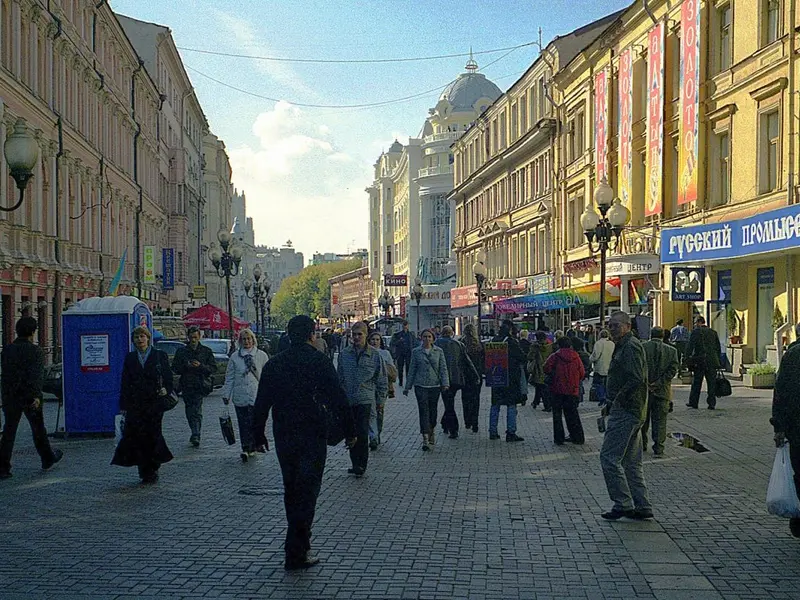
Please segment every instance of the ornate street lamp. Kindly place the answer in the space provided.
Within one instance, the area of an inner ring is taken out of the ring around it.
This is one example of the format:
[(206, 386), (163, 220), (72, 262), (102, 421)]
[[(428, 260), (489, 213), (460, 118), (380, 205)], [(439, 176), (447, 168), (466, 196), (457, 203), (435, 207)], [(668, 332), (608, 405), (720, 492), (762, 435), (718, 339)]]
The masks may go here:
[(591, 255), (600, 254), (600, 309), (599, 326), (601, 330), (604, 325), (605, 313), (606, 256), (609, 249), (613, 251), (619, 246), (622, 232), (624, 227), (630, 220), (630, 211), (621, 202), (618, 198), (614, 199), (614, 192), (608, 183), (605, 176), (595, 189), (594, 199), (601, 214), (597, 214), (590, 202), (581, 216), (580, 222), (589, 245)]
[(0, 211), (11, 212), (17, 210), (22, 204), (24, 200), (24, 193), (28, 182), (33, 176), (33, 169), (37, 161), (39, 153), (38, 144), (23, 119), (19, 118), (15, 123), (13, 133), (7, 136), (4, 146), (4, 154), (12, 177), (15, 181), (19, 192), (19, 200), (13, 207), (0, 206)]
[(414, 285), (412, 289), (412, 296), (415, 300), (416, 304), (417, 328), (417, 335), (420, 331), (420, 304), (423, 294), (423, 288), (421, 279), (418, 276), (415, 280)]
[(378, 302), (379, 306), (383, 309), (385, 313), (385, 317), (388, 318), (389, 314), (390, 308), (393, 308), (394, 302), (394, 297), (390, 295), (388, 289), (385, 289), (383, 293), (379, 298)]
[(230, 282), (230, 278), (239, 274), (239, 267), (243, 254), (243, 250), (239, 245), (232, 243), (232, 238), (231, 233), (222, 229), (218, 233), (217, 237), (220, 243), (221, 249), (213, 243), (209, 249), (209, 257), (219, 276), (225, 278), (228, 316), (229, 320), (229, 338), (231, 342), (230, 347), (231, 354), (235, 347), (232, 308), (232, 299)]
[(486, 268), (485, 266), (486, 256), (485, 252), (480, 251), (475, 259), (477, 259), (472, 268), (474, 277), (475, 277), (477, 290), (477, 313), (478, 321), (477, 328), (479, 339), (482, 331), (481, 323), (482, 295), (482, 289), (486, 279)]
[(252, 299), (256, 314), (256, 320), (259, 338), (262, 346), (265, 342), (265, 332), (266, 322), (264, 314), (268, 294), (270, 289), (270, 285), (266, 279), (262, 280), (263, 272), (260, 265), (256, 265), (253, 270), (253, 281), (247, 280), (244, 283), (245, 293), (248, 298)]

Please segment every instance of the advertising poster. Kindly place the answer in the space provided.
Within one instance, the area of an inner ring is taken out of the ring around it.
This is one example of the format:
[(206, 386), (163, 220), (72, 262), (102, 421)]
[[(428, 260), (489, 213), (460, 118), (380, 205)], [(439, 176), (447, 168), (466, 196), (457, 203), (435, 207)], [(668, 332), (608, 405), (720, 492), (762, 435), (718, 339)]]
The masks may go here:
[(664, 108), (664, 25), (661, 21), (648, 34), (647, 74), (648, 80), (647, 129), (647, 172), (645, 196), (645, 217), (662, 213), (663, 146), (664, 142), (663, 130)]
[(154, 284), (156, 280), (155, 275), (155, 246), (144, 246), (143, 251), (144, 283)]
[(608, 97), (609, 73), (608, 69), (605, 69), (595, 74), (595, 138), (594, 142), (596, 155), (595, 158), (597, 182), (598, 184), (603, 178), (608, 176), (607, 169), (608, 112)]
[(681, 205), (696, 201), (698, 193), (698, 163), (699, 99), (700, 19), (699, 0), (684, 0), (681, 10), (681, 90), (681, 109), (678, 175), (679, 190), (677, 203)]
[(509, 384), (509, 371), (508, 344), (505, 342), (489, 342), (485, 344), (485, 385), (488, 387), (507, 387)]
[(163, 273), (162, 289), (166, 291), (174, 289), (174, 248), (162, 248), (162, 275)]
[(705, 268), (699, 267), (677, 267), (672, 269), (671, 301), (678, 301), (697, 302), (704, 300), (705, 272)]
[(619, 98), (618, 102), (619, 108), (619, 129), (618, 134), (619, 142), (618, 181), (619, 195), (623, 205), (632, 211), (632, 127), (633, 115), (632, 111), (633, 99), (633, 83), (632, 52), (630, 46), (620, 54), (618, 89)]
[(106, 372), (110, 371), (109, 353), (109, 336), (105, 334), (80, 335), (80, 344), (81, 372)]

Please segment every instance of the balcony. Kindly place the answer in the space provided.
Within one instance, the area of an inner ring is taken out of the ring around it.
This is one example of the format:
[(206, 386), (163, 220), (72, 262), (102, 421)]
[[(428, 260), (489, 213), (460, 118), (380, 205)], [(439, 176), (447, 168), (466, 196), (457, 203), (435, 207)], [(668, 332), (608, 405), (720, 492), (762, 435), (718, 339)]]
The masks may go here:
[(432, 134), (424, 137), (423, 140), (423, 144), (428, 144), (437, 142), (450, 141), (454, 141), (461, 137), (464, 132), (462, 131), (457, 131), (455, 132), (445, 132)]
[(453, 174), (453, 166), (449, 164), (443, 165), (423, 168), (418, 171), (418, 178), (440, 175), (449, 174)]

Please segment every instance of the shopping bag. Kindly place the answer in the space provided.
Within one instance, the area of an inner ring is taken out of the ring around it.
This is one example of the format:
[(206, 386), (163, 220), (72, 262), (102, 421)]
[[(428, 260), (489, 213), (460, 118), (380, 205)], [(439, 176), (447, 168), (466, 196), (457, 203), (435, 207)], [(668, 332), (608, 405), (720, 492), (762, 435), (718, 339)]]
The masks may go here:
[(717, 373), (715, 383), (715, 392), (717, 397), (726, 397), (732, 395), (732, 388), (729, 380), (725, 376), (724, 372), (720, 369)]
[(236, 442), (236, 438), (230, 413), (226, 408), (225, 414), (219, 417), (222, 434), (223, 438), (228, 445), (234, 445)]
[(121, 441), (123, 435), (125, 424), (125, 415), (121, 414), (117, 414), (115, 417), (115, 446), (118, 446)]
[(772, 472), (768, 485), (767, 498), (767, 509), (770, 514), (788, 518), (800, 518), (800, 503), (794, 483), (792, 466), (790, 461), (789, 444), (785, 444), (777, 449)]

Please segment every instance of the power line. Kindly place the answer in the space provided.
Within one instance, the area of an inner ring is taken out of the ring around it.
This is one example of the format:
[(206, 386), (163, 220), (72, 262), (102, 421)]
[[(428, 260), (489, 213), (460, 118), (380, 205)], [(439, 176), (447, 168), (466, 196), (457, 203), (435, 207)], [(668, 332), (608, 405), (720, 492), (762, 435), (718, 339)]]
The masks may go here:
[(178, 50), (225, 57), (244, 58), (264, 61), (298, 63), (329, 64), (359, 64), (392, 63), (413, 62), (439, 60), (478, 55), (512, 51), (521, 48), (535, 45), (539, 42), (533, 41), (513, 46), (469, 53), (458, 53), (432, 56), (388, 58), (382, 59), (311, 59), (261, 56), (223, 52), (184, 47), (177, 47)]

